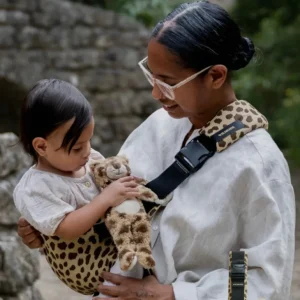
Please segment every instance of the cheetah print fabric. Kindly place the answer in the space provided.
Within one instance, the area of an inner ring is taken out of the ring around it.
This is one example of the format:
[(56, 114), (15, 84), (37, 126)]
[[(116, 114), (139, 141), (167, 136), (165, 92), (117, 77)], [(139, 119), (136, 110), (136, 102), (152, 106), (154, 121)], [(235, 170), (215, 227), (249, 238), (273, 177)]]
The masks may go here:
[[(91, 295), (95, 293), (100, 282), (104, 281), (100, 274), (104, 271), (108, 272), (115, 263), (118, 256), (118, 251), (111, 236), (107, 230), (103, 221), (99, 221), (99, 223), (97, 224), (86, 233), (79, 238), (67, 241), (55, 236), (48, 236), (42, 235), (44, 243), (43, 246), (44, 253), (47, 261), (53, 271), (61, 281), (73, 290), (84, 295)], [(158, 205), (150, 210), (148, 213), (148, 220), (151, 220), (152, 218), (162, 205)]]
[[(83, 236), (72, 241), (64, 241), (57, 237), (51, 237), (43, 236), (44, 242), (44, 250), (46, 258), (52, 269), (59, 279), (76, 292), (87, 295), (91, 295), (95, 292), (99, 282), (104, 282), (100, 275), (102, 271), (109, 271), (111, 267), (115, 262), (118, 256), (118, 251), (103, 221), (97, 224)], [(265, 117), (256, 110), (252, 105), (245, 101), (241, 101), (237, 100), (223, 109), (204, 127), (198, 132), (211, 136), (237, 120), (243, 123), (244, 127), (235, 133), (225, 137), (217, 143), (217, 152), (223, 151), (232, 144), (249, 132), (257, 128), (268, 128), (268, 123)], [(147, 216), (151, 219), (161, 205), (159, 205), (150, 210)]]
[(117, 250), (103, 222), (100, 222), (79, 238), (67, 241), (55, 236), (49, 236), (41, 235), (44, 241), (43, 248), (46, 259), (53, 271), (59, 279), (76, 292), (86, 295), (92, 295), (96, 290), (99, 283), (104, 281), (102, 277), (100, 276), (102, 271), (109, 271), (117, 258)]
[[(248, 256), (246, 252), (244, 255), (245, 272), (244, 287), (244, 298), (240, 300), (247, 300), (248, 298), (248, 277), (247, 279), (248, 273)], [(232, 300), (232, 282), (230, 274), (232, 265), (232, 251), (230, 251), (229, 256), (229, 274), (228, 291), (228, 300)]]
[(230, 124), (236, 121), (240, 121), (244, 127), (237, 131), (225, 137), (217, 143), (217, 152), (221, 152), (246, 134), (256, 129), (261, 128), (268, 129), (268, 122), (266, 118), (254, 108), (251, 104), (246, 101), (242, 100), (237, 100), (220, 111), (219, 111), (217, 115), (203, 128), (198, 132), (210, 137), (216, 134), (222, 129), (226, 127), (230, 128)]

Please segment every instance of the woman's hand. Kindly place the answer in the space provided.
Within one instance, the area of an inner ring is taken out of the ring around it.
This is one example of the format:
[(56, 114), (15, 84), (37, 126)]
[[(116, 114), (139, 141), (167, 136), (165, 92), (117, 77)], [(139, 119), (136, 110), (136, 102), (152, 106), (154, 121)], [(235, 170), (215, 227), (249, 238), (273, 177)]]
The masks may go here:
[(42, 247), (43, 242), (39, 232), (28, 223), (25, 218), (21, 217), (18, 222), (18, 234), (22, 239), (23, 243), (30, 248), (33, 249)]
[[(113, 299), (126, 300), (175, 300), (173, 289), (171, 285), (164, 285), (160, 284), (154, 276), (149, 276), (142, 279), (137, 279), (126, 277), (119, 275), (107, 272), (103, 272), (102, 276), (106, 280), (116, 285), (114, 286), (109, 286), (101, 284), (97, 287), (99, 292), (108, 296), (107, 300)], [(94, 298), (95, 300), (100, 298)]]

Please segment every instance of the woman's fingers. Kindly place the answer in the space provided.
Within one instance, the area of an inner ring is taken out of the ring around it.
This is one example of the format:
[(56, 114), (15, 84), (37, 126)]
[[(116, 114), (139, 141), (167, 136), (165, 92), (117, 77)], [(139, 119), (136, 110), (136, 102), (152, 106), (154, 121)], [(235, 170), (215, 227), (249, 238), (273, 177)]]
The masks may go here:
[(26, 227), (26, 226), (30, 225), (27, 220), (23, 217), (20, 217), (18, 221), (18, 226), (22, 227)]
[(33, 249), (42, 247), (42, 240), (39, 234), (37, 234), (34, 232), (30, 234), (29, 234), (22, 238), (24, 244), (30, 248)]
[(18, 235), (23, 238), (25, 236), (29, 234), (30, 234), (36, 230), (29, 224), (25, 218), (21, 217), (18, 222)]
[(31, 234), (35, 232), (35, 229), (33, 228), (29, 225), (22, 227), (18, 227), (18, 235), (23, 238), (26, 236)]
[(43, 242), (41, 238), (39, 237), (38, 237), (30, 243), (28, 244), (24, 243), (31, 249), (35, 249), (40, 248), (43, 246)]
[(40, 233), (36, 230), (22, 217), (21, 217), (18, 222), (18, 234), (22, 239), (24, 244), (30, 248), (32, 249), (39, 248), (42, 246), (42, 240), (40, 236)]
[(121, 275), (108, 272), (102, 272), (101, 276), (107, 281), (112, 283), (116, 285), (120, 285), (123, 281), (127, 279), (128, 278)]
[(23, 239), (22, 239), (25, 244), (30, 244), (35, 241), (38, 237), (34, 232), (31, 233), (23, 237)]
[(121, 295), (122, 287), (121, 287), (117, 285), (112, 286), (108, 285), (104, 285), (102, 284), (98, 286), (97, 289), (100, 293), (106, 295), (106, 296), (117, 297), (120, 295)]

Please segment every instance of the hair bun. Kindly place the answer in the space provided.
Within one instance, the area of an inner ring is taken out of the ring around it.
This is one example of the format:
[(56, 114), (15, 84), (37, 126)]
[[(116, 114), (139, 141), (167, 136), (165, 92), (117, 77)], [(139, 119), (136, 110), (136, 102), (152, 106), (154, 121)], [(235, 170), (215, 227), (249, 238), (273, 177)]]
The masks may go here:
[(255, 48), (253, 42), (247, 37), (242, 37), (242, 38), (234, 58), (230, 67), (231, 70), (237, 70), (245, 67), (250, 62), (252, 58), (255, 53)]
[(255, 52), (255, 48), (253, 43), (252, 40), (247, 37), (243, 37), (242, 39), (246, 45), (245, 46), (248, 51), (248, 54), (250, 59), (249, 61), (251, 60)]

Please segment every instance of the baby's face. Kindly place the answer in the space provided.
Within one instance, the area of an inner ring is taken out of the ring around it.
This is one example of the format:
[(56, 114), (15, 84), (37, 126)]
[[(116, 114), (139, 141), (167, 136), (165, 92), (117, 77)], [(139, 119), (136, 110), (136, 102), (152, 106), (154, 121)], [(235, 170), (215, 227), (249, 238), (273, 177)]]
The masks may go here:
[(60, 148), (66, 133), (68, 132), (74, 121), (73, 119), (58, 127), (47, 139), (47, 154), (45, 158), (51, 166), (62, 172), (73, 172), (77, 171), (83, 167), (87, 162), (89, 158), (91, 149), (90, 141), (93, 135), (94, 127), (94, 118), (91, 121), (82, 132), (78, 140), (69, 153), (67, 149)]

